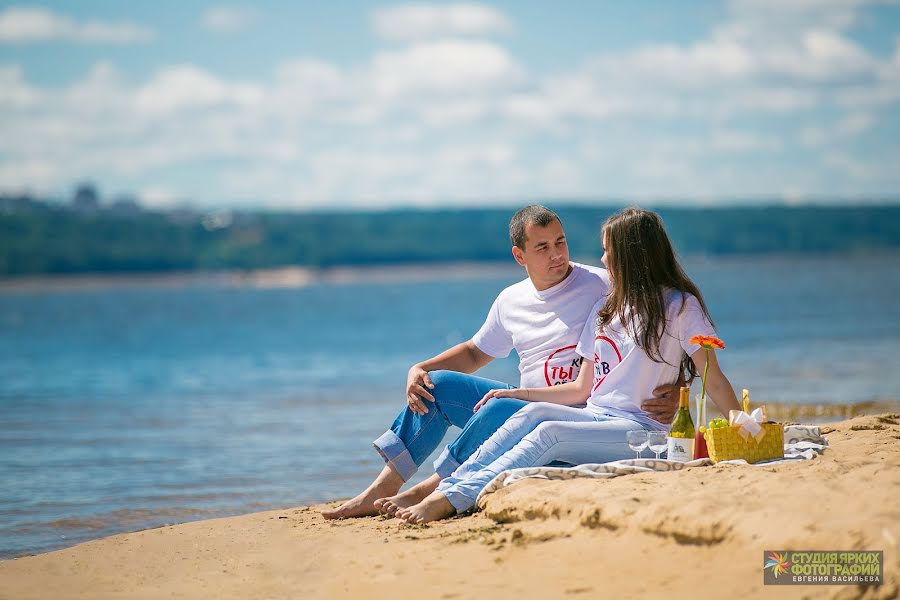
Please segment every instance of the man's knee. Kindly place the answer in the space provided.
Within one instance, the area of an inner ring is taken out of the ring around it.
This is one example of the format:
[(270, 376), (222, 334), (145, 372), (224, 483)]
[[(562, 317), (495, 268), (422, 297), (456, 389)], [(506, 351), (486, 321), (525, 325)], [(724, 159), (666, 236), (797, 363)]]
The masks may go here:
[(442, 386), (449, 381), (455, 378), (459, 373), (447, 370), (436, 370), (428, 373), (430, 379), (435, 386), (435, 389)]
[(434, 406), (454, 425), (463, 427), (472, 415), (469, 410), (459, 413), (460, 408), (469, 409), (481, 398), (476, 396), (470, 381), (471, 376), (466, 374), (447, 370), (439, 370), (428, 373), (434, 386), (428, 390), (434, 398)]
[(466, 375), (458, 372), (447, 370), (437, 370), (428, 373), (434, 387), (428, 390), (433, 395), (437, 401), (441, 395), (448, 394), (455, 395), (459, 393), (459, 387)]

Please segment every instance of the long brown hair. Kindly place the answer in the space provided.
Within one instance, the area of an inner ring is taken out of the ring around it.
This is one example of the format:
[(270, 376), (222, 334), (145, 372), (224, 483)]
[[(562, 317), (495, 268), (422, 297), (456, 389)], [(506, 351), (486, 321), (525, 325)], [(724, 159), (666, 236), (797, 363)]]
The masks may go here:
[[(602, 329), (616, 317), (654, 362), (665, 362), (660, 351), (660, 343), (666, 327), (666, 314), (665, 293), (668, 288), (682, 292), (682, 311), (686, 292), (695, 296), (707, 318), (712, 322), (700, 291), (687, 275), (679, 263), (659, 214), (631, 206), (608, 218), (601, 229), (605, 238), (607, 263), (612, 282), (610, 294), (598, 313), (598, 329)], [(680, 366), (687, 380), (697, 375), (692, 361), (685, 353)]]

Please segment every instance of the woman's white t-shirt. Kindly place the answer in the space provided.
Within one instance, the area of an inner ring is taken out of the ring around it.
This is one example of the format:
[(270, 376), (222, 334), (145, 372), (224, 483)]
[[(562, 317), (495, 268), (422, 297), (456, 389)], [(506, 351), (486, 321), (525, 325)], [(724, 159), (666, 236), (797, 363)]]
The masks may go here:
[(596, 409), (612, 408), (649, 419), (640, 406), (642, 401), (653, 397), (653, 390), (660, 385), (674, 383), (678, 378), (681, 361), (684, 353), (690, 356), (701, 347), (688, 341), (695, 335), (715, 335), (715, 331), (695, 296), (675, 290), (670, 290), (665, 293), (666, 313), (666, 326), (660, 341), (660, 353), (664, 362), (655, 362), (638, 344), (632, 335), (627, 332), (617, 317), (601, 331), (598, 331), (597, 314), (604, 303), (605, 297), (595, 304), (580, 337), (576, 350), (582, 356), (595, 362), (592, 389), (587, 408)]

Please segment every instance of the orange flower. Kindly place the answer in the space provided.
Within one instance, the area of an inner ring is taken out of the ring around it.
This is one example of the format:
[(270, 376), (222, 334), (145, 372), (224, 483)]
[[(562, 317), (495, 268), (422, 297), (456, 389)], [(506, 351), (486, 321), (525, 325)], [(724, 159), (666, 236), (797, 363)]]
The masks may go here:
[(706, 356), (707, 360), (703, 372), (701, 379), (701, 390), (700, 399), (698, 403), (699, 414), (704, 415), (703, 408), (705, 404), (705, 395), (709, 365), (709, 354), (712, 349), (716, 348), (721, 349), (725, 349), (725, 343), (720, 339), (714, 336), (696, 335), (690, 338), (689, 343), (698, 345), (705, 349)]
[(725, 342), (714, 336), (696, 335), (690, 338), (689, 343), (699, 345), (704, 348), (709, 349), (725, 349)]

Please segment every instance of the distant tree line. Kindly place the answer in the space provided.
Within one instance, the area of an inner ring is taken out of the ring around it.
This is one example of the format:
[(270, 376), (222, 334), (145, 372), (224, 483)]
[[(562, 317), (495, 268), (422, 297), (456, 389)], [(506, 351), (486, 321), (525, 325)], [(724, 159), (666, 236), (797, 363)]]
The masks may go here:
[[(160, 272), (190, 270), (251, 269), (297, 265), (317, 268), (412, 263), (509, 260), (508, 221), (515, 209), (399, 210), (360, 212), (219, 212), (87, 211), (34, 202), (21, 206), (8, 203), (0, 212), (0, 275), (88, 273)], [(900, 247), (900, 205), (831, 207), (774, 205), (742, 208), (659, 208), (680, 254), (733, 255), (775, 253), (855, 253), (895, 251)], [(562, 206), (547, 202), (563, 219), (573, 256), (596, 259), (599, 255), (599, 228), (605, 218), (619, 207)]]

